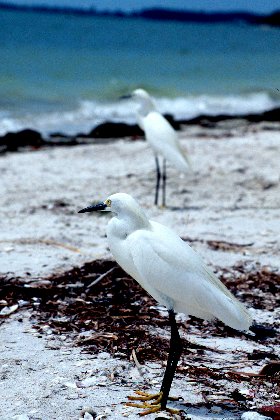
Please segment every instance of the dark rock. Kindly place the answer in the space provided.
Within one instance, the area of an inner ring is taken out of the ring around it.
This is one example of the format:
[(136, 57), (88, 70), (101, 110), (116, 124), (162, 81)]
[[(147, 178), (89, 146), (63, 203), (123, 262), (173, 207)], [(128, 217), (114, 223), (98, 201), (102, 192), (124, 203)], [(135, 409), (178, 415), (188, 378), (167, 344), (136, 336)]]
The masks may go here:
[(171, 125), (175, 130), (180, 130), (181, 125), (180, 122), (180, 121), (174, 119), (173, 115), (169, 114), (164, 114), (164, 116), (166, 119)]
[(264, 121), (275, 122), (280, 122), (280, 107), (277, 108), (257, 114), (248, 114), (246, 117), (246, 119), (250, 122), (260, 122)]
[(111, 122), (107, 122), (99, 125), (92, 130), (90, 132), (86, 137), (97, 138), (112, 138), (133, 137), (142, 137), (144, 133), (143, 132), (138, 125), (134, 124), (119, 123)]
[(30, 129), (26, 129), (18, 132), (10, 132), (1, 137), (0, 138), (0, 154), (3, 154), (7, 152), (13, 152), (18, 151), (22, 149), (29, 148), (38, 149), (43, 146), (45, 147), (62, 146), (73, 146), (84, 143), (78, 139), (74, 136), (70, 136), (59, 133), (55, 133), (51, 135), (47, 138), (43, 138), (41, 134), (34, 130)]
[(34, 130), (29, 129), (25, 129), (18, 132), (10, 132), (1, 137), (0, 138), (0, 152), (12, 151), (16, 151), (20, 148), (30, 146), (28, 147), (38, 148), (42, 146), (45, 142), (40, 133)]
[(256, 113), (241, 115), (229, 115), (225, 114), (211, 115), (204, 114), (187, 120), (180, 120), (179, 123), (187, 125), (199, 125), (210, 128), (215, 127), (217, 123), (227, 120), (241, 119), (252, 123), (256, 123), (265, 121), (270, 122), (280, 122), (280, 106), (271, 110), (260, 113)]

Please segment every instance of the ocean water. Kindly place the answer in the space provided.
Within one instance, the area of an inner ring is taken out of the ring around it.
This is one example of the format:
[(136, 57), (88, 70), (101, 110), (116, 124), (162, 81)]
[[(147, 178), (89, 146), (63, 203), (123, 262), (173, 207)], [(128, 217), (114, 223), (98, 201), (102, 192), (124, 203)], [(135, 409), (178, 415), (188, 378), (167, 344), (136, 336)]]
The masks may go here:
[(138, 87), (144, 88), (154, 95), (160, 111), (171, 113), (180, 118), (192, 117), (202, 113), (216, 114), (222, 112), (235, 113), (258, 112), (269, 109), (280, 104), (280, 51), (280, 30), (276, 28), (246, 25), (241, 23), (229, 24), (197, 24), (173, 22), (163, 22), (107, 17), (79, 16), (47, 13), (0, 10), (0, 134), (13, 130), (29, 127), (46, 132), (61, 130), (68, 133), (74, 133), (81, 130), (85, 132), (104, 120), (134, 121), (135, 106), (131, 103), (118, 101), (118, 97)]

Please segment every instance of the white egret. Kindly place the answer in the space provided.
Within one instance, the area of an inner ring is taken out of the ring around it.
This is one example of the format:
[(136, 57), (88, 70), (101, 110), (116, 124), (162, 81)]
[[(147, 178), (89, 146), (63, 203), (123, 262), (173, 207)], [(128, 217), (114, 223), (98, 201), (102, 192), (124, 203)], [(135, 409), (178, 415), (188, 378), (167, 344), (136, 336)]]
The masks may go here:
[[(107, 236), (110, 249), (118, 264), (140, 284), (151, 296), (168, 309), (171, 328), (170, 351), (160, 393), (153, 395), (138, 391), (138, 396), (128, 398), (135, 400), (140, 400), (141, 403), (127, 403), (137, 407), (145, 408), (144, 415), (163, 409), (170, 411), (166, 406), (176, 367), (182, 351), (182, 345), (175, 318), (175, 312), (181, 312), (206, 320), (218, 319), (227, 325), (237, 330), (247, 331), (252, 323), (251, 318), (247, 310), (204, 263), (196, 252), (185, 242), (171, 230), (163, 225), (148, 219), (139, 204), (129, 195), (122, 193), (113, 194), (103, 202), (80, 210), (79, 213), (98, 211), (108, 209), (114, 214), (107, 227)], [(153, 397), (155, 402), (148, 403)]]
[[(139, 125), (145, 133), (145, 138), (153, 150), (155, 155), (156, 171), (155, 205), (159, 204), (158, 203), (160, 184), (162, 184), (162, 206), (166, 206), (166, 181), (167, 177), (166, 170), (166, 160), (171, 163), (180, 171), (185, 173), (190, 170), (190, 162), (187, 155), (182, 148), (179, 142), (177, 133), (164, 116), (157, 111), (153, 100), (145, 90), (141, 89), (135, 89), (130, 95), (126, 95), (121, 98), (126, 99), (133, 98), (140, 106), (140, 107), (136, 116)], [(162, 169), (161, 171), (158, 155), (163, 156), (163, 162)]]

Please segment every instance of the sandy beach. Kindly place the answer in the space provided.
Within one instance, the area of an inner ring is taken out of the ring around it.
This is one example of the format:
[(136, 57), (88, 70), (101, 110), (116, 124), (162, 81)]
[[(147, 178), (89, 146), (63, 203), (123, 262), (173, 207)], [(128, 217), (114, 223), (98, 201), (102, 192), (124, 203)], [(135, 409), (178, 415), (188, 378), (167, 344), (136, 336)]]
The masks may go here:
[[(280, 204), (279, 155), (279, 128), (273, 124), (265, 123), (248, 125), (231, 121), (210, 129), (197, 126), (185, 127), (179, 134), (182, 147), (189, 151), (194, 172), (180, 176), (174, 167), (168, 166), (167, 209), (153, 207), (154, 180), (154, 163), (151, 151), (145, 141), (126, 139), (99, 141), (92, 144), (72, 147), (49, 148), (7, 154), (0, 159), (1, 233), (0, 241), (1, 277), (3, 282), (20, 282), (21, 286), (30, 289), (51, 288), (53, 276), (59, 276), (72, 269), (96, 260), (112, 260), (105, 237), (105, 230), (110, 214), (80, 216), (77, 211), (94, 201), (104, 200), (112, 193), (122, 191), (133, 195), (144, 208), (149, 217), (171, 227), (203, 256), (204, 260), (225, 280), (230, 279), (232, 289), (250, 307), (255, 322), (275, 329), (279, 320), (278, 308), (265, 303), (269, 297), (261, 286), (251, 286), (253, 298), (249, 296), (240, 279), (274, 275), (279, 281), (279, 208)], [(40, 302), (30, 294), (26, 301), (14, 292), (7, 299), (1, 294), (1, 308), (6, 308), (1, 319), (1, 345), (0, 350), (2, 381), (0, 393), (0, 419), (71, 419), (86, 418), (137, 419), (139, 410), (126, 407), (122, 404), (137, 386), (158, 389), (164, 368), (162, 359), (148, 358), (137, 363), (137, 358), (113, 355), (109, 348), (93, 352), (85, 351), (83, 346), (75, 346), (80, 332), (62, 332), (58, 335), (48, 324), (47, 318), (39, 320)], [(224, 378), (214, 377), (206, 384), (190, 374), (190, 353), (184, 355), (172, 389), (173, 393), (182, 397), (182, 401), (176, 404), (183, 410), (180, 418), (237, 419), (248, 410), (259, 411), (261, 407), (275, 404), (279, 398), (274, 373), (257, 383), (258, 374), (271, 360), (265, 357), (257, 359), (248, 356), (256, 353), (273, 354), (272, 359), (279, 362), (280, 348), (272, 336), (260, 341), (231, 331), (202, 322), (178, 318), (181, 334), (196, 346), (203, 345), (203, 357), (196, 347), (191, 353), (191, 365), (228, 373)], [(148, 334), (167, 340), (169, 336), (169, 326), (157, 327), (146, 325)], [(254, 307), (254, 299), (260, 298), (257, 291), (262, 294), (263, 302)], [(93, 414), (81, 414), (81, 410), (87, 407)], [(234, 284), (235, 278), (241, 284), (239, 293)], [(159, 318), (167, 314), (156, 308)], [(73, 283), (84, 281), (73, 276)], [(157, 415), (151, 415), (146, 418), (164, 418)], [(233, 394), (237, 388), (242, 398)], [(149, 300), (146, 305), (157, 305)]]
[[(212, 277), (197, 285), (195, 278), (186, 278), (190, 292), (194, 289), (199, 295), (193, 298), (184, 287), (183, 305), (199, 306), (205, 318), (210, 320), (209, 311), (224, 321), (209, 322), (182, 314), (175, 314), (183, 348), (170, 393), (169, 408), (177, 409), (178, 415), (167, 411), (147, 415), (147, 420), (280, 420), (280, 353), (279, 336), (280, 176), (279, 165), (280, 109), (279, 43), (280, 1), (228, 1), (130, 0), (0, 0), (0, 191), (0, 420), (136, 420), (142, 412), (140, 408), (125, 405), (136, 390), (156, 393), (160, 390), (166, 366), (175, 366), (175, 356), (168, 359), (171, 330), (167, 309), (161, 306), (133, 279), (117, 265), (107, 243), (106, 228), (111, 216), (110, 211), (80, 214), (79, 210), (101, 201), (118, 192), (128, 193), (137, 200), (149, 219), (159, 222), (172, 229), (196, 251), (236, 298), (248, 308), (253, 320), (250, 330), (241, 332), (228, 326), (247, 329), (250, 317), (239, 314), (226, 316), (224, 311), (230, 311), (227, 297), (221, 297), (225, 304), (216, 304)], [(176, 261), (179, 276), (157, 267), (151, 252), (144, 260), (140, 241), (130, 247), (149, 271), (149, 279), (162, 272), (158, 289), (161, 294), (162, 283), (169, 282), (168, 296), (179, 293), (185, 271), (195, 261), (182, 262), (183, 248), (172, 246), (172, 235), (159, 233), (158, 243), (168, 238), (166, 260)], [(167, 159), (167, 207), (155, 206), (156, 168), (152, 148)], [(177, 132), (181, 147), (190, 157), (191, 171), (176, 141), (176, 134), (157, 113), (161, 114)], [(181, 309), (172, 297), (170, 302), (175, 311)], [(168, 386), (164, 384), (163, 407)]]

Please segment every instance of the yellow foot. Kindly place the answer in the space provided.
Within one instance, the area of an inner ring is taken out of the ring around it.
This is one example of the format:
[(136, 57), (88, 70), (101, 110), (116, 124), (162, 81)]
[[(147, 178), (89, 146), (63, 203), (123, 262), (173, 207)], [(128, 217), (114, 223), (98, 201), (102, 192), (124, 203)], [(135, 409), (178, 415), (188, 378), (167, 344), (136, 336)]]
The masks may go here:
[(138, 396), (128, 396), (129, 401), (130, 400), (143, 401), (147, 401), (156, 400), (152, 403), (155, 404), (156, 404), (160, 402), (162, 397), (162, 392), (160, 392), (153, 394), (148, 393), (138, 390), (136, 390), (135, 393)]
[[(140, 408), (146, 410), (138, 414), (141, 416), (147, 415), (153, 413), (158, 412), (163, 410), (162, 406), (161, 405), (161, 401), (163, 393), (161, 392), (155, 394), (151, 394), (140, 391), (136, 391), (134, 392), (138, 395), (136, 396), (128, 396), (128, 399), (134, 401), (140, 401), (140, 403), (130, 402), (129, 402), (124, 405), (128, 406)], [(172, 414), (179, 414), (180, 410), (173, 409), (169, 408), (166, 407), (164, 410)], [(155, 401), (148, 403), (148, 401), (150, 401), (153, 400)], [(175, 397), (174, 400), (176, 400)]]

